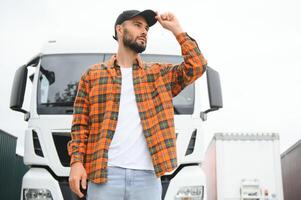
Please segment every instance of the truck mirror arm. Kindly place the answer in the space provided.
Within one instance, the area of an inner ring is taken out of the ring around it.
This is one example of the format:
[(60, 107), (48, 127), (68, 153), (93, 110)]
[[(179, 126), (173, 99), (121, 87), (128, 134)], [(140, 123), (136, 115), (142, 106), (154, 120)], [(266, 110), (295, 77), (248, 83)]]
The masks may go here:
[(206, 121), (207, 119), (207, 113), (218, 110), (219, 108), (218, 107), (214, 107), (214, 108), (207, 109), (206, 111), (202, 111), (200, 114), (200, 119), (201, 117), (202, 121)]
[(12, 110), (24, 113), (24, 121), (28, 121), (30, 117), (30, 112), (28, 112), (28, 111), (21, 108), (15, 107), (10, 107)]

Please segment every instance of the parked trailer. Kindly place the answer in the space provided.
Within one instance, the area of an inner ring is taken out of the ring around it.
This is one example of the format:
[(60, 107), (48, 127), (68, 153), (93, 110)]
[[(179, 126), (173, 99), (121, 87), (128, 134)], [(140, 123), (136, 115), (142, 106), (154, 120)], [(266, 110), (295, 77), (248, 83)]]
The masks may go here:
[(231, 134), (217, 133), (214, 136), (206, 152), (203, 167), (207, 180), (207, 194), (208, 200), (251, 200), (272, 199), (283, 200), (283, 193), (281, 173), (279, 145), (279, 137), (277, 133), (267, 134)]
[(301, 198), (301, 140), (299, 140), (299, 141), (289, 148), (283, 153), (281, 155), (281, 159), (282, 173), (283, 183), (284, 199), (287, 200), (300, 200)]

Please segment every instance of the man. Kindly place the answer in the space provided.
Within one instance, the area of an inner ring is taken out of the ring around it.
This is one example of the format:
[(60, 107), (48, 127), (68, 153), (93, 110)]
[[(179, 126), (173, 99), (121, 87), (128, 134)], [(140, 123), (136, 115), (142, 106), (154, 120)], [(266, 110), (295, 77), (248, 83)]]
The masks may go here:
[[(120, 14), (115, 23), (115, 34), (114, 38), (118, 43), (118, 52), (114, 55), (106, 63), (96, 64), (90, 67), (82, 76), (79, 83), (78, 92), (75, 100), (71, 134), (72, 139), (68, 144), (68, 149), (71, 160), (70, 164), (71, 168), (69, 180), (70, 188), (80, 197), (84, 197), (80, 187), (86, 190), (88, 181), (87, 198), (91, 200), (119, 200), (123, 199), (132, 200), (161, 200), (162, 187), (159, 177), (177, 168), (176, 145), (172, 98), (182, 91), (186, 86), (192, 83), (204, 73), (207, 63), (200, 51), (196, 42), (183, 31), (176, 17), (171, 13), (158, 14), (151, 10), (146, 10), (141, 12), (134, 10), (128, 10)], [(158, 21), (166, 29), (172, 32), (181, 46), (184, 62), (178, 65), (154, 63), (150, 64), (144, 63), (139, 55), (145, 50), (147, 43), (148, 29)]]

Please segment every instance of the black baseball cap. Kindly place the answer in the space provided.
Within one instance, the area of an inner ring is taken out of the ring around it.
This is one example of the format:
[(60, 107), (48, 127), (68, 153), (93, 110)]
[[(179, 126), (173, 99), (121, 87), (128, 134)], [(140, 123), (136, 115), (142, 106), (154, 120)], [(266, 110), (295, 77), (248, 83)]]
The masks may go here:
[(156, 13), (152, 10), (146, 10), (139, 12), (141, 11), (135, 10), (126, 10), (121, 13), (116, 20), (114, 28), (115, 34), (116, 35), (112, 37), (116, 40), (117, 40), (116, 25), (120, 25), (121, 24), (125, 21), (130, 19), (136, 16), (140, 16), (144, 17), (147, 22), (148, 26), (150, 27), (156, 23), (157, 21), (156, 17), (155, 19)]

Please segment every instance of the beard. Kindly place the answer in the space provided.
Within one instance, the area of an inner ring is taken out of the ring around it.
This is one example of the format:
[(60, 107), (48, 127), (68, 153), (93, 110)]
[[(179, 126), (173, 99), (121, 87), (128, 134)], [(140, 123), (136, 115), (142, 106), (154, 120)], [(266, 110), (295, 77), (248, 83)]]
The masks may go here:
[(129, 48), (135, 52), (138, 53), (142, 53), (146, 48), (146, 42), (145, 40), (145, 45), (142, 45), (137, 42), (129, 32), (127, 29), (124, 29), (124, 33), (123, 42), (124, 46)]

